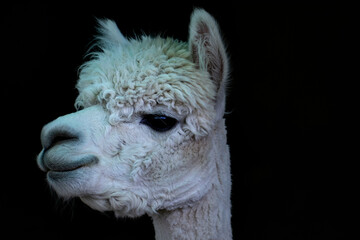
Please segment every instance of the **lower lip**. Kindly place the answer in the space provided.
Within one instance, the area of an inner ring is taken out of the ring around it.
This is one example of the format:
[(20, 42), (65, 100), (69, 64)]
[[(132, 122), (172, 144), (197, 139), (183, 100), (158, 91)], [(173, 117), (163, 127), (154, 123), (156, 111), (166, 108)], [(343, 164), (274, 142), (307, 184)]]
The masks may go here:
[(48, 179), (50, 179), (54, 181), (58, 181), (71, 178), (76, 178), (75, 176), (77, 175), (82, 168), (80, 168), (82, 167), (71, 170), (65, 171), (48, 171), (47, 175)]
[[(82, 157), (81, 159), (71, 162), (64, 164), (48, 164), (51, 166), (47, 166), (49, 173), (52, 172), (57, 174), (61, 174), (63, 173), (65, 174), (76, 171), (77, 170), (90, 165), (98, 163), (99, 159), (95, 156), (94, 155), (90, 155), (88, 156)], [(54, 161), (55, 163), (57, 162), (55, 161)]]

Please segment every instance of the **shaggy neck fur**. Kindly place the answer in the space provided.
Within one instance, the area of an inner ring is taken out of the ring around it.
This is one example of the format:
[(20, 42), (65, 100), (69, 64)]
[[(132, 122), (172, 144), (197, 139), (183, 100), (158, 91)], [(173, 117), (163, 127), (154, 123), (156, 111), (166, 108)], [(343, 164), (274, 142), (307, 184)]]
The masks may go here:
[(232, 239), (231, 218), (230, 190), (231, 186), (230, 173), (230, 162), (228, 146), (226, 144), (226, 138), (225, 121), (221, 120), (212, 138), (212, 150), (209, 154), (209, 161), (216, 161), (216, 174), (217, 178), (213, 179), (212, 187), (207, 195), (197, 203), (190, 207), (176, 209), (172, 211), (161, 211), (156, 215), (152, 216), (156, 234), (156, 240), (187, 239), (221, 239), (225, 240)]

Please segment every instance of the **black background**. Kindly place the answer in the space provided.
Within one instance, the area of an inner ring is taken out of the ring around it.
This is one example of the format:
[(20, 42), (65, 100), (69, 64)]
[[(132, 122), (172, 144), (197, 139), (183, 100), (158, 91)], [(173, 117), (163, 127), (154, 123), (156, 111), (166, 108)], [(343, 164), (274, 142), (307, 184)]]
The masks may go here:
[(126, 4), (91, 3), (87, 5), (73, 4), (23, 4), (2, 6), (1, 13), (1, 83), (1, 118), (3, 125), (2, 135), (5, 143), (1, 149), (1, 233), (34, 237), (42, 236), (54, 239), (74, 236), (91, 237), (97, 235), (109, 239), (153, 239), (154, 233), (151, 220), (145, 216), (138, 219), (117, 219), (110, 213), (100, 213), (92, 210), (76, 199), (64, 202), (51, 192), (45, 181), (45, 175), (37, 168), (35, 159), (41, 148), (39, 136), (43, 125), (61, 115), (74, 111), (73, 105), (77, 92), (74, 87), (77, 79), (77, 69), (83, 63), (85, 54), (95, 33), (96, 18), (109, 18), (115, 20), (124, 35), (130, 37), (145, 34), (169, 36), (187, 41), (190, 15), (194, 7), (203, 7), (218, 20), (231, 58), (231, 80), (228, 93), (227, 112), (228, 139), (231, 151), (233, 188), (232, 193), (232, 222), (234, 239), (343, 239), (349, 228), (349, 217), (353, 214), (350, 205), (351, 176), (348, 161), (351, 157), (348, 136), (351, 135), (346, 107), (349, 103), (350, 87), (347, 80), (355, 78), (348, 73), (354, 64), (350, 59), (353, 50), (349, 43), (354, 30), (349, 26), (353, 19), (351, 12), (352, 6), (325, 5), (319, 6), (246, 5), (237, 3), (189, 3), (182, 1), (181, 5), (134, 1)]

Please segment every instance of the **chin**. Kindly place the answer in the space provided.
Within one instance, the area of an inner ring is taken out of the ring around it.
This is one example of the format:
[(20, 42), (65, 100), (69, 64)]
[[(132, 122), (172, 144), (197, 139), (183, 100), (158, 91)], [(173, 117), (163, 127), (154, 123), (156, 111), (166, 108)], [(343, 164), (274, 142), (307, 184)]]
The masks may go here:
[(91, 170), (84, 168), (74, 169), (76, 170), (66, 171), (47, 171), (47, 180), (52, 189), (62, 198), (67, 199), (75, 197), (79, 197), (85, 194), (85, 195), (89, 193), (90, 183)]
[(116, 217), (129, 217), (133, 218), (135, 217), (139, 217), (145, 214), (152, 214), (157, 213), (153, 206), (150, 205), (149, 202), (145, 196), (147, 194), (142, 195), (126, 190), (114, 190), (113, 192), (109, 192), (101, 194), (88, 195), (80, 197), (81, 200), (90, 207), (95, 210), (103, 212), (106, 211), (113, 211)]

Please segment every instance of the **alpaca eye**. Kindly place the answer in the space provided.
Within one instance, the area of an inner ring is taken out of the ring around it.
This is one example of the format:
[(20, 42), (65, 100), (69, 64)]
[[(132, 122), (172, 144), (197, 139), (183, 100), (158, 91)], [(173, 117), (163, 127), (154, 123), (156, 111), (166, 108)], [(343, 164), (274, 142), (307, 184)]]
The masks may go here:
[(144, 115), (142, 120), (139, 122), (148, 126), (154, 130), (158, 132), (164, 132), (169, 130), (175, 126), (178, 122), (176, 119), (163, 115), (153, 114), (147, 114), (149, 115)]

